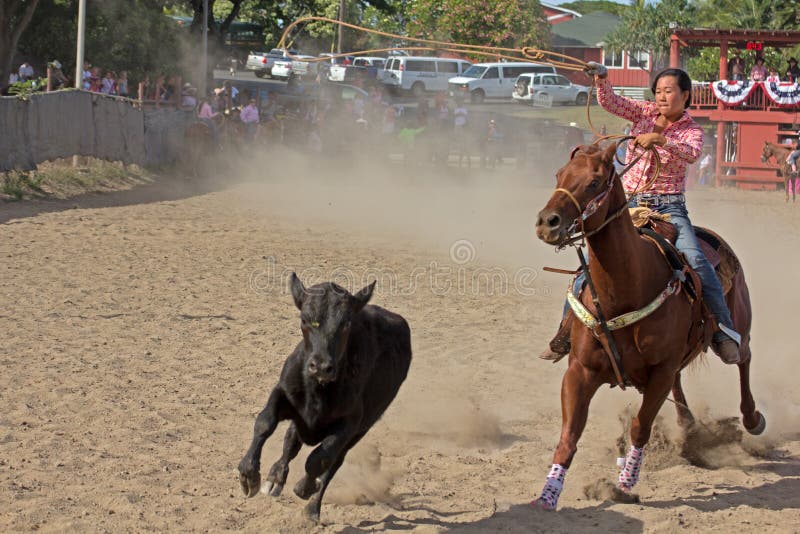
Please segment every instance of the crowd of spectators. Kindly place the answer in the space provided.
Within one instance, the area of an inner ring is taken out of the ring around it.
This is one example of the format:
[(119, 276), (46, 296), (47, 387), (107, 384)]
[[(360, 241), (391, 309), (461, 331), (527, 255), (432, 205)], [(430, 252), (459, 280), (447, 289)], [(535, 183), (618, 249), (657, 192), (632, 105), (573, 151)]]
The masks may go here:
[(782, 74), (779, 74), (779, 69), (773, 66), (768, 68), (765, 63), (764, 58), (760, 56), (756, 57), (754, 65), (748, 70), (744, 60), (740, 55), (738, 51), (733, 51), (733, 57), (728, 61), (727, 70), (727, 75), (729, 80), (739, 81), (750, 80), (756, 82), (766, 82), (775, 83), (783, 81), (790, 82), (800, 82), (800, 68), (796, 59), (792, 56), (788, 61), (788, 66)]

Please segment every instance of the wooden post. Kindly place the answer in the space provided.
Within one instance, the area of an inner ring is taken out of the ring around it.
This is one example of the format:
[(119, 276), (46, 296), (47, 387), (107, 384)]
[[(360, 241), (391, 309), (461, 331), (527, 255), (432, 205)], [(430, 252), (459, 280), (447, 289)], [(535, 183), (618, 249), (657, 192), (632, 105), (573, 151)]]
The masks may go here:
[(52, 70), (49, 64), (47, 67), (47, 76), (46, 91), (51, 93), (52, 89)]
[[(725, 147), (725, 122), (720, 120), (717, 124), (716, 163), (715, 176), (715, 187), (720, 187), (722, 184), (722, 175), (723, 169), (722, 165)], [(728, 42), (724, 37), (720, 42), (719, 80), (727, 79), (727, 64)], [(724, 111), (724, 103), (718, 99), (717, 104), (717, 111)]]
[(145, 98), (144, 92), (145, 90), (145, 86), (144, 82), (140, 81), (138, 85), (138, 97), (140, 108), (142, 107), (143, 101)]
[(670, 68), (680, 68), (679, 38), (673, 33), (670, 38)]

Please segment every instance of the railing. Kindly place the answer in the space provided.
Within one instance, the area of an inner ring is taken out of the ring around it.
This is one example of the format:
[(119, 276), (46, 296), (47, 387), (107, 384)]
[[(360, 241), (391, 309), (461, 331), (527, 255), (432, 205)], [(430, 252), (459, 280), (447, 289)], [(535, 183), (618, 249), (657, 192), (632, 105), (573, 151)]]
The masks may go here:
[[(754, 88), (743, 103), (733, 106), (726, 106), (727, 109), (742, 110), (773, 111), (796, 111), (800, 106), (780, 106), (771, 101), (764, 92), (761, 86)], [(710, 84), (706, 85), (693, 85), (690, 108), (692, 109), (716, 109), (719, 101), (714, 92)]]

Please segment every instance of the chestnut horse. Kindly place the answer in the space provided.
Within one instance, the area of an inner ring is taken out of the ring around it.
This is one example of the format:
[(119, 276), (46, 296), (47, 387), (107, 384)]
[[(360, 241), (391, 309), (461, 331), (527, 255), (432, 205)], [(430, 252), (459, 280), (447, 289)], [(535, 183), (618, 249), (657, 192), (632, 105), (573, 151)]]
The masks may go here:
[[(642, 309), (664, 296), (661, 305), (638, 321), (625, 323), (611, 334), (620, 356), (620, 375), (643, 394), (641, 407), (632, 422), (630, 434), (632, 445), (619, 478), (618, 488), (629, 492), (638, 479), (644, 447), (648, 442), (655, 417), (671, 390), (678, 407), (679, 423), (687, 431), (694, 419), (686, 404), (680, 381), (680, 371), (708, 346), (713, 325), (699, 298), (692, 298), (692, 293), (652, 240), (643, 238), (634, 226), (628, 211), (626, 196), (613, 164), (616, 147), (612, 144), (605, 151), (594, 145), (577, 147), (570, 161), (557, 172), (557, 188), (539, 214), (536, 226), (536, 235), (548, 245), (563, 246), (577, 238), (571, 233), (582, 228), (588, 249), (590, 273), (604, 317), (611, 318)], [(576, 316), (571, 328), (571, 351), (561, 390), (562, 430), (544, 490), (534, 504), (547, 509), (555, 509), (566, 472), (572, 461), (587, 420), (591, 398), (602, 384), (619, 384), (607, 338), (596, 326), (592, 331)], [(739, 373), (740, 374), (742, 424), (751, 434), (760, 434), (767, 425), (762, 414), (756, 410), (749, 383), (751, 309), (743, 272), (738, 268), (726, 297), (736, 330), (741, 334)], [(598, 313), (588, 290), (579, 298), (584, 307), (597, 318)]]
[(797, 189), (800, 184), (800, 177), (792, 176), (792, 171), (791, 166), (786, 160), (793, 147), (765, 141), (765, 144), (762, 150), (761, 161), (765, 164), (770, 158), (774, 158), (779, 167), (779, 174), (784, 178), (785, 191), (786, 195), (785, 200), (789, 202), (789, 194), (790, 188), (792, 193), (792, 201), (795, 202), (796, 198)]

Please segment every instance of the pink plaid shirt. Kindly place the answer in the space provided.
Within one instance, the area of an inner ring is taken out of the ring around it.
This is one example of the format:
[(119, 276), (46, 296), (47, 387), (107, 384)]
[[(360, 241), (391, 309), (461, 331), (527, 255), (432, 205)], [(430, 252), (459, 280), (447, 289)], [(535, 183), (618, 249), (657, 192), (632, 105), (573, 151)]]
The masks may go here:
[[(656, 148), (661, 160), (661, 173), (646, 192), (661, 194), (679, 194), (685, 191), (686, 185), (687, 165), (694, 163), (699, 157), (702, 151), (704, 135), (702, 129), (685, 111), (681, 119), (665, 128), (662, 134), (667, 140), (665, 146)], [(610, 82), (606, 79), (597, 79), (597, 102), (607, 111), (633, 123), (631, 135), (635, 136), (640, 134), (653, 132), (656, 121), (660, 114), (654, 102), (638, 101), (616, 95)], [(651, 178), (654, 170), (650, 162), (651, 157), (645, 154), (622, 178), (624, 188), (629, 193), (642, 186)], [(632, 161), (641, 151), (641, 147), (634, 148), (633, 140), (630, 140), (625, 163)]]

